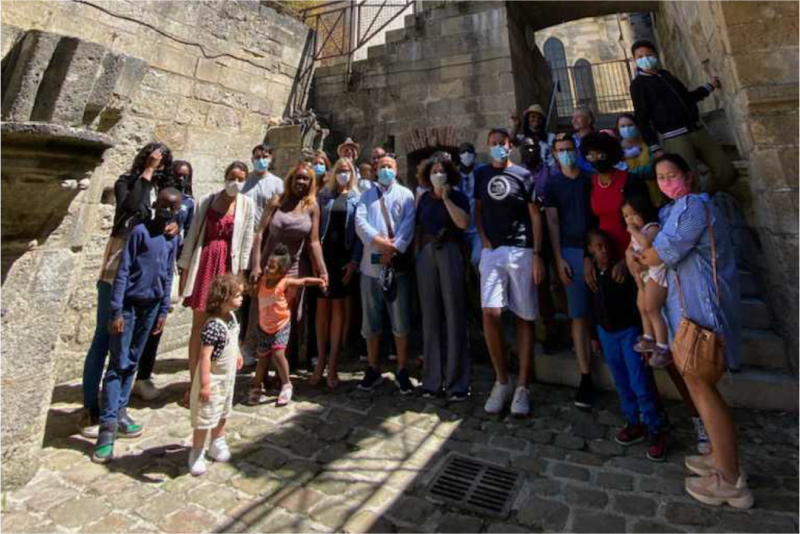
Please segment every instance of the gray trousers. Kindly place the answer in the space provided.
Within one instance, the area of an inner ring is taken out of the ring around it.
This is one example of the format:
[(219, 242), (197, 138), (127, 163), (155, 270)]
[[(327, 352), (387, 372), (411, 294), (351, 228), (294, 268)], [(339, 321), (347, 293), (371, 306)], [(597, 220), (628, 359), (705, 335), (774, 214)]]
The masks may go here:
[(468, 393), (471, 376), (471, 362), (467, 344), (465, 264), (457, 242), (448, 242), (438, 251), (433, 243), (428, 244), (419, 252), (416, 263), (417, 279), (422, 315), (424, 358), (423, 389), (437, 393), (443, 385), (448, 394)]

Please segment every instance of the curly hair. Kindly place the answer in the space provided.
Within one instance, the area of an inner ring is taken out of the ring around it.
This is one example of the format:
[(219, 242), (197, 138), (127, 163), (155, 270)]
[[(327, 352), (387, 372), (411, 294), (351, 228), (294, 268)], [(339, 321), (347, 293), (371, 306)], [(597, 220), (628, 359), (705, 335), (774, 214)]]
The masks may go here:
[(459, 185), (462, 179), (461, 175), (457, 168), (450, 158), (439, 157), (430, 157), (420, 169), (417, 175), (417, 180), (419, 185), (425, 188), (432, 189), (433, 187), (430, 181), (430, 176), (433, 166), (437, 163), (441, 164), (447, 177), (447, 182), (451, 187)]
[(224, 304), (244, 291), (244, 280), (239, 276), (232, 273), (218, 275), (212, 280), (207, 297), (205, 311), (210, 314), (215, 314), (219, 312)]
[(281, 275), (285, 275), (291, 267), (292, 261), (291, 255), (287, 246), (283, 243), (278, 243), (274, 248), (269, 258), (275, 258), (279, 262), (281, 270)]
[(161, 162), (165, 173), (170, 174), (172, 173), (173, 158), (172, 153), (168, 146), (160, 142), (151, 142), (140, 149), (135, 157), (130, 169), (129, 175), (138, 176), (144, 171), (147, 160), (154, 151), (160, 150), (162, 154)]
[(619, 140), (606, 133), (598, 132), (593, 132), (583, 137), (580, 146), (580, 150), (585, 158), (592, 151), (604, 153), (606, 155), (606, 159), (611, 165), (615, 165), (621, 161), (624, 157), (624, 153)]

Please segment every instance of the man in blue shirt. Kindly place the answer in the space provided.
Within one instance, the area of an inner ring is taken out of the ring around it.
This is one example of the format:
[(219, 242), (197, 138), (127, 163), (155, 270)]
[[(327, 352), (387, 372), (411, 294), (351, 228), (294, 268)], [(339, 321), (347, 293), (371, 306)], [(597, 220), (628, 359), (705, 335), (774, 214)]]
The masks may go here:
[[(503, 128), (493, 128), (487, 138), (493, 163), (480, 167), (475, 174), (475, 221), (483, 246), (480, 264), (481, 286), (481, 302), (485, 337), (496, 375), (496, 381), (484, 409), (489, 413), (500, 413), (507, 402), (511, 401), (511, 414), (517, 416), (526, 416), (530, 409), (528, 386), (530, 363), (534, 347), (534, 322), (538, 315), (537, 286), (544, 277), (544, 264), (541, 257), (542, 235), (541, 217), (537, 202), (533, 177), (527, 169), (513, 164), (509, 159), (511, 145), (508, 132)], [(507, 368), (501, 318), (502, 311), (506, 306), (517, 317), (517, 334), (520, 370), (516, 389), (512, 391)]]
[(173, 222), (181, 207), (181, 194), (176, 188), (167, 188), (160, 191), (154, 207), (154, 218), (135, 226), (125, 244), (113, 285), (110, 308), (111, 318), (109, 323), (111, 356), (103, 380), (99, 435), (92, 460), (97, 463), (106, 463), (113, 458), (113, 446), (118, 433), (123, 437), (136, 437), (142, 433), (142, 425), (134, 422), (127, 414), (126, 410), (140, 357), (150, 335), (163, 331), (169, 309), (173, 267), (180, 239), (165, 235), (165, 227)]
[(398, 369), (396, 375), (396, 381), (402, 395), (413, 393), (413, 388), (406, 366), (408, 358), (408, 335), (410, 331), (411, 273), (413, 262), (407, 253), (413, 238), (415, 227), (415, 205), (414, 194), (407, 188), (397, 182), (397, 164), (394, 158), (386, 156), (377, 161), (377, 184), (363, 193), (356, 211), (356, 231), (365, 246), (360, 266), (361, 276), (360, 282), (363, 313), (362, 335), (367, 340), (368, 369), (358, 388), (369, 392), (381, 383), (382, 377), (378, 369), (382, 322), (382, 314), (384, 306), (388, 309), (397, 350)]

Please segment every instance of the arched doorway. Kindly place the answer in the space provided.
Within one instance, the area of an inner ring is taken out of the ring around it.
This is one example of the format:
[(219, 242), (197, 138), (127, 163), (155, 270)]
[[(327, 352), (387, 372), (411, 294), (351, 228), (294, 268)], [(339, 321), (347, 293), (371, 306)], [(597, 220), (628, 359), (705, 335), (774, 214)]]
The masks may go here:
[(590, 108), (597, 113), (597, 93), (591, 64), (585, 59), (581, 58), (575, 62), (573, 69), (573, 79), (575, 87), (575, 93), (577, 105)]

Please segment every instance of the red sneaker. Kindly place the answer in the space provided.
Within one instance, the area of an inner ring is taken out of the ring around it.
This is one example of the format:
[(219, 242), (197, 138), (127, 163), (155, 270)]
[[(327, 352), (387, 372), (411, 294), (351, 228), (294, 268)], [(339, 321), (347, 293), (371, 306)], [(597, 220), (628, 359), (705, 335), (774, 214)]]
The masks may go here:
[(646, 431), (641, 425), (627, 425), (616, 434), (615, 441), (622, 446), (629, 446), (640, 442), (645, 439)]
[(651, 434), (650, 437), (648, 448), (646, 455), (647, 459), (656, 462), (661, 462), (665, 461), (667, 452), (666, 441), (666, 435), (664, 431)]

